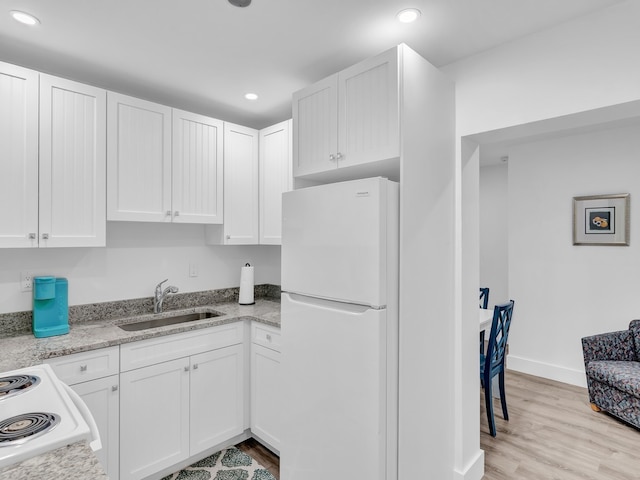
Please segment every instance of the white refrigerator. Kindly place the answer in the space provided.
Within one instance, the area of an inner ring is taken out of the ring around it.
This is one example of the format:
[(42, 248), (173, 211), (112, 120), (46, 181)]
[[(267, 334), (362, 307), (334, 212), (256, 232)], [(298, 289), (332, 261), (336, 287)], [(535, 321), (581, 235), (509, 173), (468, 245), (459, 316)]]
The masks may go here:
[(282, 339), (282, 421), (280, 465), (281, 480), (316, 480), (337, 479), (397, 480), (398, 310), (398, 242), (399, 188), (397, 183), (379, 177), (304, 188), (283, 194), (281, 329)]

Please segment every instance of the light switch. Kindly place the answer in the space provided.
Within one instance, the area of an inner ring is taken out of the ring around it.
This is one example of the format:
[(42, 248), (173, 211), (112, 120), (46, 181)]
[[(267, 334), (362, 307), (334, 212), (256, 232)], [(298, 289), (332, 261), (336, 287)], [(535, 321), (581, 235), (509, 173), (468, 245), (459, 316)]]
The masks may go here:
[(189, 276), (192, 277), (197, 277), (198, 275), (198, 269), (196, 264), (192, 263), (190, 264), (189, 265)]

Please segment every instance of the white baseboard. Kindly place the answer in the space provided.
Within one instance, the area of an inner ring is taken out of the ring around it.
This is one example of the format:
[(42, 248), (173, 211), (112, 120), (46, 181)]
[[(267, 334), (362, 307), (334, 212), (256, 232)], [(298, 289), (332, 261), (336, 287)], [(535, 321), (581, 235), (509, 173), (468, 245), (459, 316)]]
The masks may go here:
[(577, 386), (586, 387), (586, 379), (584, 370), (576, 370), (533, 360), (512, 355), (508, 355), (507, 360), (507, 367), (508, 369), (557, 381)]
[(481, 480), (484, 474), (484, 451), (479, 449), (475, 457), (464, 469), (464, 471), (455, 470), (453, 478), (455, 480)]

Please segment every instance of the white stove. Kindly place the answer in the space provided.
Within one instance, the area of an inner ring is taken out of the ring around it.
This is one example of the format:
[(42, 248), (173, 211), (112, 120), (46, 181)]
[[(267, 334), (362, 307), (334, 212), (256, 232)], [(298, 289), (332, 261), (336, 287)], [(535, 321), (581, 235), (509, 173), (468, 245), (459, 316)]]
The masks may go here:
[(0, 469), (24, 460), (82, 440), (88, 440), (92, 449), (97, 452), (101, 447), (100, 437), (94, 420), (81, 398), (69, 387), (59, 380), (49, 365), (45, 364), (31, 367), (0, 373)]

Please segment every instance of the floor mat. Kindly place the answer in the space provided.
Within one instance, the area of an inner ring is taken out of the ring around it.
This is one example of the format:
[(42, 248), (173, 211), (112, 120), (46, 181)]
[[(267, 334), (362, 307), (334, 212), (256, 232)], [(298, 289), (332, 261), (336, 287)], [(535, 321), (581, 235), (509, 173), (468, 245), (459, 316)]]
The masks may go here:
[(265, 468), (248, 455), (233, 446), (203, 459), (180, 471), (162, 478), (162, 480), (275, 480), (275, 477)]

